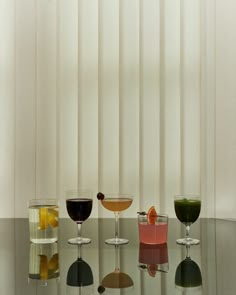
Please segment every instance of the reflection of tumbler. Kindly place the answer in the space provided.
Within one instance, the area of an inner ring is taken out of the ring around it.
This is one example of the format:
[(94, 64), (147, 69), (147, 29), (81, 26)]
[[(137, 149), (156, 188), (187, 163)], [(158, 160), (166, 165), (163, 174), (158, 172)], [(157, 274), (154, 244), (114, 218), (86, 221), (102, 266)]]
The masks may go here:
[(58, 247), (57, 243), (45, 244), (36, 244), (32, 243), (30, 246), (29, 272), (29, 278), (35, 280), (47, 281), (59, 277), (59, 260)]
[(168, 252), (167, 243), (163, 244), (152, 244), (154, 245), (140, 243), (139, 246), (139, 265), (140, 269), (148, 270), (151, 276), (151, 272), (162, 271), (167, 272), (169, 268), (168, 261)]

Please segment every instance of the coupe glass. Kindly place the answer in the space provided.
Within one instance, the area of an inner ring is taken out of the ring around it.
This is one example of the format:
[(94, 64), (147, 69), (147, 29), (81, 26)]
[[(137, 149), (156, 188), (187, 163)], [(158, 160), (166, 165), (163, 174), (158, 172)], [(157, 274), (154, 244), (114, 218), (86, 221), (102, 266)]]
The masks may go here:
[(201, 201), (200, 196), (188, 195), (179, 195), (174, 197), (174, 206), (176, 215), (180, 222), (181, 222), (185, 225), (186, 229), (186, 234), (185, 238), (178, 239), (176, 240), (177, 244), (186, 245), (196, 245), (200, 243), (199, 239), (194, 239), (190, 237), (190, 228), (191, 224), (195, 222), (198, 218), (201, 210)]
[(81, 231), (82, 223), (90, 216), (92, 209), (93, 201), (92, 197), (92, 193), (88, 191), (69, 191), (71, 192), (67, 192), (66, 199), (66, 206), (68, 214), (72, 220), (76, 222), (78, 227), (78, 237), (74, 238), (68, 240), (68, 243), (73, 244), (87, 244), (91, 242), (91, 239), (82, 237), (81, 235)]
[(113, 212), (114, 212), (115, 218), (115, 237), (113, 238), (108, 239), (105, 241), (107, 244), (114, 245), (119, 245), (126, 244), (130, 241), (128, 239), (120, 238), (119, 235), (119, 216), (120, 212), (125, 210), (131, 206), (133, 199), (132, 195), (126, 194), (119, 194), (121, 193), (113, 194), (108, 194), (104, 195), (103, 193), (99, 193), (98, 192), (97, 197), (101, 202), (104, 208)]

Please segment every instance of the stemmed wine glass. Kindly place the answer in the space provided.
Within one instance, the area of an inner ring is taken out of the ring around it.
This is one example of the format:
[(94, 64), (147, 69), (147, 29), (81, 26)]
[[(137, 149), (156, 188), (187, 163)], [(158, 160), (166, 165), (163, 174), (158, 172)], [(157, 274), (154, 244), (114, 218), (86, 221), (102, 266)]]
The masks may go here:
[(125, 210), (131, 206), (133, 200), (133, 196), (128, 194), (119, 194), (121, 193), (113, 194), (108, 194), (104, 195), (103, 193), (99, 192), (97, 195), (97, 199), (101, 201), (103, 207), (115, 213), (115, 237), (113, 238), (108, 239), (105, 241), (107, 244), (114, 245), (119, 245), (126, 244), (130, 241), (128, 239), (120, 238), (119, 235), (119, 216), (120, 212)]
[(176, 215), (180, 222), (181, 222), (185, 225), (186, 229), (186, 234), (185, 238), (178, 239), (176, 240), (177, 244), (186, 245), (196, 245), (200, 243), (199, 239), (194, 239), (190, 237), (190, 225), (195, 222), (198, 218), (200, 214), (201, 208), (201, 201), (200, 196), (190, 195), (179, 195), (174, 197), (174, 206)]
[(66, 198), (66, 205), (67, 211), (71, 219), (77, 223), (78, 229), (78, 237), (67, 240), (69, 244), (87, 244), (91, 242), (91, 239), (82, 237), (81, 235), (81, 231), (82, 223), (90, 216), (92, 209), (93, 201), (92, 197), (92, 193), (88, 191), (71, 191), (67, 193)]

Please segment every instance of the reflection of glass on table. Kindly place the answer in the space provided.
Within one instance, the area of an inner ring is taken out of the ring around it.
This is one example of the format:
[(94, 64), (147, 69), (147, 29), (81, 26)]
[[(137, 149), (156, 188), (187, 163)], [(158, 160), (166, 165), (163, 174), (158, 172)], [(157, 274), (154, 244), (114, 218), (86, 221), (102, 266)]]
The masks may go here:
[(164, 244), (152, 244), (154, 245), (140, 243), (139, 246), (139, 268), (140, 270), (144, 270), (148, 272), (150, 276), (154, 277), (158, 271), (167, 272), (168, 272), (169, 268), (168, 257), (168, 248), (166, 243)]
[(47, 285), (48, 280), (51, 280), (59, 277), (59, 260), (58, 247), (57, 243), (41, 244), (36, 244), (32, 243), (30, 246), (29, 269), (29, 279), (32, 280), (38, 280), (42, 282), (42, 285)]
[(82, 245), (78, 245), (78, 256), (77, 258), (70, 266), (67, 273), (67, 294), (92, 294), (93, 292), (93, 284), (94, 282), (92, 270), (90, 266), (82, 257)]
[(98, 293), (102, 293), (106, 290), (123, 289), (121, 290), (127, 289), (133, 287), (133, 281), (131, 277), (126, 273), (122, 272), (120, 269), (120, 247), (119, 245), (115, 245), (115, 265), (114, 270), (110, 273), (107, 274), (102, 280), (101, 284), (98, 288)]
[(192, 291), (196, 291), (201, 290), (202, 282), (201, 270), (200, 269), (197, 263), (191, 259), (189, 252), (190, 251), (190, 247), (189, 245), (185, 247), (187, 251), (186, 258), (182, 261), (180, 262), (176, 269), (175, 278), (175, 286), (182, 291), (190, 290)]

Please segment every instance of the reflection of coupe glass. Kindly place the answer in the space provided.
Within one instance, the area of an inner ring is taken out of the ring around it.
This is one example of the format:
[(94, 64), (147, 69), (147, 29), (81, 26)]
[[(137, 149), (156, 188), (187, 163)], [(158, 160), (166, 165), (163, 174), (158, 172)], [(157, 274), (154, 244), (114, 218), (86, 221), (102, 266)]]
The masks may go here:
[(185, 259), (181, 262), (179, 264), (176, 270), (175, 277), (175, 283), (176, 287), (183, 291), (191, 290), (192, 291), (196, 291), (201, 289), (202, 283), (202, 278), (200, 269), (197, 263), (190, 258), (189, 251), (189, 247), (188, 245), (187, 251), (187, 255)]
[(132, 195), (124, 194), (116, 193), (118, 194), (108, 194), (104, 195), (103, 193), (98, 193), (97, 195), (97, 199), (100, 200), (103, 207), (115, 213), (115, 237), (110, 239), (107, 239), (105, 242), (108, 244), (115, 245), (119, 245), (126, 244), (130, 241), (128, 239), (120, 238), (119, 235), (119, 216), (120, 212), (125, 210), (129, 208), (131, 205), (133, 201), (133, 199)]
[(186, 228), (186, 234), (185, 238), (177, 239), (177, 244), (186, 245), (195, 245), (200, 243), (199, 239), (194, 239), (190, 237), (190, 225), (194, 223), (198, 218), (200, 213), (201, 207), (201, 200), (199, 196), (178, 195), (180, 196), (174, 196), (174, 206), (176, 215), (180, 222), (184, 224)]
[(81, 234), (81, 230), (82, 224), (85, 220), (89, 218), (90, 214), (91, 214), (93, 201), (91, 192), (87, 191), (68, 191), (66, 197), (66, 206), (68, 214), (72, 220), (76, 222), (78, 227), (78, 237), (70, 239), (67, 241), (71, 244), (87, 244), (91, 242), (91, 239), (82, 237)]
[(67, 275), (67, 290), (68, 290), (67, 294), (92, 294), (93, 292), (93, 275), (92, 270), (90, 266), (87, 262), (82, 259), (81, 254), (81, 245), (79, 245), (78, 248), (78, 252), (79, 252), (77, 260), (72, 263), (68, 270)]
[(106, 290), (110, 291), (120, 289), (124, 290), (133, 287), (133, 281), (131, 277), (127, 274), (123, 272), (120, 271), (119, 260), (120, 255), (119, 251), (120, 251), (120, 250), (118, 245), (115, 246), (115, 270), (105, 276), (102, 280), (101, 284), (98, 288), (98, 293), (102, 293)]
[(147, 271), (148, 273), (151, 277), (155, 277), (157, 272), (159, 271), (164, 272), (168, 272), (169, 268), (168, 259), (168, 251), (167, 244), (146, 244), (140, 243), (139, 246), (139, 269), (142, 270)]

